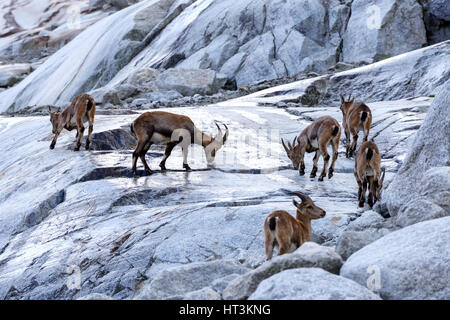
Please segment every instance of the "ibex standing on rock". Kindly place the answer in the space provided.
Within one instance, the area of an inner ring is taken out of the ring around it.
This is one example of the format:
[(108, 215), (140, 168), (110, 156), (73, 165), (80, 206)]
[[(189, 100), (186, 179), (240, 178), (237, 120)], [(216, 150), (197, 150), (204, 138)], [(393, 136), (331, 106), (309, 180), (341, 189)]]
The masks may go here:
[[(358, 132), (363, 130), (364, 134), (363, 142), (367, 141), (368, 139), (370, 128), (372, 121), (372, 114), (370, 108), (365, 104), (361, 102), (355, 102), (355, 98), (351, 98), (351, 94), (346, 101), (343, 95), (340, 95), (341, 103), (340, 110), (342, 111), (343, 117), (342, 123), (344, 130), (346, 138), (346, 157), (348, 158), (352, 156), (356, 149), (357, 142), (358, 138)], [(353, 141), (350, 146), (350, 134), (352, 135)]]
[(371, 208), (376, 202), (381, 200), (381, 191), (383, 184), (385, 173), (385, 168), (380, 169), (381, 163), (381, 157), (377, 145), (371, 141), (367, 141), (362, 144), (356, 154), (355, 161), (354, 174), (359, 187), (358, 193), (359, 207), (363, 207), (365, 202), (365, 196), (367, 188), (367, 184), (369, 184), (369, 192), (368, 203)]
[(132, 158), (132, 170), (135, 176), (137, 176), (136, 166), (138, 157), (140, 158), (144, 166), (146, 172), (149, 176), (152, 172), (145, 159), (145, 155), (153, 143), (165, 143), (167, 144), (164, 156), (160, 166), (162, 171), (166, 170), (165, 163), (171, 152), (174, 147), (179, 144), (182, 148), (183, 154), (183, 166), (187, 171), (191, 170), (187, 162), (188, 150), (188, 146), (193, 143), (203, 146), (208, 164), (213, 162), (217, 151), (221, 148), (227, 139), (229, 132), (228, 128), (225, 124), (226, 131), (224, 135), (217, 122), (216, 125), (219, 131), (217, 137), (212, 137), (204, 133), (195, 127), (193, 121), (187, 116), (160, 111), (146, 112), (139, 116), (131, 125), (131, 131), (138, 139), (137, 145)]
[(294, 138), (292, 146), (288, 141), (288, 147), (282, 139), (282, 144), (289, 158), (292, 162), (295, 169), (298, 170), (300, 175), (304, 175), (305, 171), (304, 156), (306, 151), (308, 153), (315, 152), (313, 168), (310, 175), (310, 178), (315, 178), (318, 168), (318, 163), (320, 155), (322, 155), (324, 160), (324, 166), (318, 181), (322, 181), (326, 175), (326, 171), (330, 157), (327, 151), (327, 146), (331, 144), (333, 152), (333, 158), (328, 173), (329, 180), (333, 175), (335, 163), (338, 156), (338, 150), (341, 134), (339, 123), (333, 118), (329, 116), (323, 116), (314, 121), (301, 132), (300, 136)]
[(264, 225), (265, 242), (266, 260), (270, 260), (272, 257), (274, 247), (277, 243), (279, 247), (279, 255), (280, 255), (293, 251), (299, 247), (305, 242), (310, 241), (311, 233), (311, 220), (325, 217), (326, 212), (315, 204), (310, 197), (299, 192), (293, 193), (298, 196), (302, 202), (300, 204), (293, 200), (293, 204), (297, 209), (295, 218), (285, 211), (273, 211), (266, 219)]
[(89, 124), (88, 135), (85, 147), (87, 151), (90, 148), (91, 136), (93, 129), (94, 119), (96, 106), (93, 98), (87, 94), (79, 94), (66, 109), (60, 113), (52, 113), (49, 106), (48, 110), (50, 114), (50, 120), (52, 124), (52, 131), (55, 135), (50, 145), (50, 149), (54, 149), (58, 137), (62, 130), (65, 129), (70, 130), (77, 129), (77, 136), (76, 134), (77, 142), (74, 151), (79, 151), (81, 145), (81, 141), (85, 130), (84, 123), (88, 122)]

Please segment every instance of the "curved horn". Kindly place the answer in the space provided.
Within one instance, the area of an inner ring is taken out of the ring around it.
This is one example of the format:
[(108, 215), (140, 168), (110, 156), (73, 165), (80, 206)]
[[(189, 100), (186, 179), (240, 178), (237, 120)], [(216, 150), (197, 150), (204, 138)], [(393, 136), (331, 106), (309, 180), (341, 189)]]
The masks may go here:
[(229, 134), (229, 130), (226, 124), (223, 124), (226, 129), (226, 131), (224, 135), (223, 134), (223, 138), (222, 143), (224, 144), (226, 141)]
[(291, 150), (286, 146), (284, 140), (282, 139), (281, 138), (282, 144), (287, 154), (289, 154)]
[(381, 169), (382, 174), (381, 179), (381, 184), (383, 184), (385, 176), (385, 171), (386, 171), (384, 167)]
[(308, 196), (300, 192), (294, 192), (294, 194), (298, 196), (302, 201), (303, 203), (303, 201), (307, 201), (308, 197)]
[(49, 113), (51, 114), (52, 112), (50, 106), (47, 107)]

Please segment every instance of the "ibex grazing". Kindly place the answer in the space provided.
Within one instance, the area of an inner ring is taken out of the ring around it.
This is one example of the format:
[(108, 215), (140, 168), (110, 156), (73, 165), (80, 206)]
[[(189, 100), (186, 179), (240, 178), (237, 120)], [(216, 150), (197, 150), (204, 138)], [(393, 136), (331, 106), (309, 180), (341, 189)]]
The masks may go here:
[(385, 173), (385, 168), (380, 169), (381, 161), (381, 157), (377, 145), (371, 141), (367, 141), (362, 144), (356, 154), (355, 161), (354, 174), (359, 187), (358, 193), (359, 207), (363, 207), (365, 202), (365, 196), (367, 188), (367, 184), (369, 184), (369, 192), (368, 203), (371, 208), (376, 202), (381, 200), (381, 191), (383, 184)]
[(305, 171), (304, 156), (306, 151), (307, 153), (315, 152), (313, 168), (310, 175), (310, 178), (315, 178), (318, 168), (318, 163), (320, 155), (321, 154), (324, 160), (324, 166), (318, 181), (322, 181), (326, 175), (326, 171), (330, 157), (327, 151), (327, 146), (331, 144), (333, 152), (333, 158), (328, 173), (329, 180), (333, 175), (335, 163), (338, 156), (338, 149), (340, 140), (341, 132), (339, 124), (335, 119), (329, 116), (324, 116), (317, 119), (303, 130), (299, 136), (294, 138), (292, 145), (288, 142), (288, 147), (282, 138), (282, 143), (284, 148), (295, 169), (298, 170), (300, 175), (304, 175)]
[(131, 131), (137, 138), (138, 142), (132, 158), (132, 170), (135, 176), (137, 176), (136, 166), (138, 157), (140, 158), (144, 166), (146, 172), (149, 176), (152, 172), (145, 160), (145, 155), (153, 143), (167, 143), (165, 153), (160, 165), (162, 171), (166, 170), (165, 162), (170, 155), (173, 148), (178, 144), (182, 147), (183, 155), (183, 166), (187, 171), (191, 170), (187, 162), (188, 150), (188, 146), (193, 143), (203, 146), (208, 164), (213, 162), (217, 151), (221, 148), (227, 139), (229, 132), (228, 128), (225, 124), (226, 131), (224, 135), (220, 127), (216, 122), (219, 133), (216, 137), (212, 137), (204, 133), (196, 128), (192, 120), (186, 116), (160, 111), (153, 112), (146, 112), (139, 116), (131, 125)]
[(60, 113), (52, 113), (49, 106), (48, 110), (50, 114), (50, 120), (52, 124), (52, 131), (55, 135), (50, 145), (50, 149), (54, 149), (58, 137), (62, 130), (65, 129), (70, 130), (77, 129), (77, 133), (76, 137), (77, 139), (75, 151), (79, 151), (81, 145), (81, 141), (85, 130), (84, 123), (89, 122), (88, 135), (85, 146), (86, 150), (90, 148), (91, 137), (93, 129), (94, 120), (96, 105), (94, 100), (89, 94), (79, 94), (66, 109)]
[(273, 250), (275, 245), (279, 245), (279, 255), (294, 251), (305, 242), (310, 241), (311, 233), (311, 220), (325, 217), (326, 212), (315, 204), (309, 196), (299, 192), (293, 193), (298, 196), (302, 202), (300, 204), (293, 200), (293, 204), (297, 209), (295, 218), (285, 211), (273, 211), (266, 219), (264, 225), (266, 261), (272, 259)]
[[(355, 98), (351, 98), (351, 94), (346, 101), (343, 95), (340, 95), (341, 103), (340, 110), (342, 111), (343, 117), (342, 123), (344, 130), (346, 138), (346, 157), (349, 158), (353, 155), (353, 152), (355, 152), (358, 138), (358, 132), (363, 130), (364, 134), (363, 142), (367, 141), (369, 136), (370, 128), (372, 121), (372, 114), (370, 109), (367, 105), (362, 102), (355, 102)], [(353, 138), (353, 140), (350, 146), (350, 133)]]

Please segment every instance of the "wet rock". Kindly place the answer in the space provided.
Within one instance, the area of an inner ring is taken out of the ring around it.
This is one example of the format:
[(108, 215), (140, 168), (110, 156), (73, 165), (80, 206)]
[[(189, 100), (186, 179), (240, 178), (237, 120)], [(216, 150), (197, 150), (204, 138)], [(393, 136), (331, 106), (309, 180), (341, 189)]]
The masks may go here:
[(397, 55), (420, 48), (427, 43), (425, 28), (423, 21), (422, 8), (415, 0), (387, 0), (377, 1), (375, 5), (373, 1), (369, 0), (354, 0), (351, 5), (352, 14), (350, 18), (343, 39), (343, 58), (344, 62), (358, 63), (367, 58), (380, 59)]
[(351, 256), (344, 264), (340, 272), (341, 276), (351, 279), (362, 285), (370, 283), (373, 290), (378, 292), (383, 299), (448, 299), (450, 295), (449, 281), (450, 271), (450, 253), (448, 243), (450, 239), (450, 217), (445, 217), (415, 224), (389, 234), (361, 249)]
[(226, 300), (240, 300), (248, 298), (256, 289), (261, 282), (275, 274), (284, 270), (307, 267), (317, 267), (322, 268), (333, 273), (338, 273), (343, 261), (340, 256), (334, 252), (333, 248), (323, 247), (312, 242), (308, 242), (304, 244), (293, 253), (275, 257), (261, 266), (235, 279), (227, 286), (223, 292), (223, 298)]
[(261, 282), (256, 290), (249, 298), (249, 300), (380, 300), (379, 296), (353, 281), (336, 275), (319, 268), (299, 268), (290, 270), (283, 271)]
[[(147, 283), (143, 284), (137, 299), (164, 299), (171, 296), (175, 296), (184, 295), (193, 291), (199, 290), (210, 285), (215, 280), (234, 273), (241, 274), (247, 272), (248, 269), (233, 261), (219, 260), (208, 262), (198, 262), (166, 269), (157, 274), (154, 278)], [(208, 295), (211, 293), (208, 289)]]
[[(443, 87), (442, 91), (437, 95), (432, 104), (422, 125), (418, 131), (413, 144), (410, 149), (402, 165), (394, 179), (384, 193), (382, 201), (386, 204), (390, 214), (395, 216), (401, 207), (413, 199), (418, 197), (419, 189), (421, 194), (428, 195), (428, 189), (433, 192), (434, 185), (427, 183), (427, 179), (423, 180), (424, 174), (430, 168), (448, 165), (450, 157), (450, 139), (441, 139), (444, 132), (446, 136), (450, 136), (450, 125), (448, 120), (450, 117), (450, 108), (448, 108), (450, 101), (450, 80), (448, 80)], [(448, 174), (445, 178), (445, 171), (449, 169), (443, 169), (444, 171), (436, 175), (436, 182), (446, 190), (441, 190), (444, 192), (448, 191)]]

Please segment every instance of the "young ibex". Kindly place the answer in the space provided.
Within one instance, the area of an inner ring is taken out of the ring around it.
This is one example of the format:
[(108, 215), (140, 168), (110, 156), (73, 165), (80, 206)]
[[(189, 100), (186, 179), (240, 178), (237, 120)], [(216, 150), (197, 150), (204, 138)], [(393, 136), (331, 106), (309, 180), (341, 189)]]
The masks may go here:
[(288, 147), (282, 138), (282, 143), (284, 148), (295, 169), (298, 170), (300, 175), (304, 175), (305, 171), (304, 156), (306, 151), (308, 153), (315, 152), (313, 168), (310, 175), (311, 178), (315, 178), (318, 168), (318, 162), (321, 154), (325, 162), (319, 180), (322, 181), (326, 175), (326, 171), (330, 157), (327, 151), (327, 147), (329, 144), (332, 146), (333, 154), (332, 162), (328, 172), (328, 178), (330, 179), (333, 175), (335, 163), (338, 156), (338, 149), (340, 140), (341, 132), (339, 124), (335, 119), (329, 116), (324, 116), (317, 119), (303, 130), (299, 136), (294, 138), (292, 146), (288, 141)]
[(359, 207), (364, 207), (365, 197), (367, 188), (367, 184), (369, 184), (369, 192), (368, 203), (371, 208), (376, 202), (381, 200), (381, 191), (383, 184), (385, 173), (385, 168), (380, 169), (381, 161), (381, 157), (377, 145), (371, 141), (367, 141), (362, 144), (356, 154), (355, 161), (354, 174), (359, 187), (358, 193)]
[[(346, 101), (343, 95), (340, 95), (341, 103), (340, 110), (342, 111), (343, 117), (342, 123), (344, 130), (346, 138), (346, 157), (349, 158), (355, 153), (358, 137), (358, 132), (363, 130), (364, 134), (363, 142), (367, 141), (368, 139), (370, 128), (372, 121), (372, 114), (370, 108), (365, 104), (361, 102), (355, 102), (355, 98), (351, 98), (351, 94)], [(352, 135), (353, 139), (351, 146), (350, 144), (350, 134)]]
[(48, 110), (50, 114), (50, 120), (52, 124), (52, 131), (55, 135), (50, 145), (50, 149), (54, 149), (58, 137), (62, 130), (65, 129), (70, 130), (77, 129), (77, 136), (76, 134), (77, 142), (74, 151), (79, 151), (83, 134), (85, 129), (83, 124), (89, 122), (88, 135), (85, 146), (86, 150), (90, 148), (91, 136), (93, 129), (94, 120), (96, 105), (94, 100), (89, 94), (79, 94), (65, 110), (60, 113), (52, 113), (49, 106)]
[(293, 193), (298, 196), (302, 202), (300, 204), (293, 200), (293, 204), (297, 209), (295, 218), (285, 211), (274, 211), (267, 217), (264, 224), (265, 244), (266, 260), (270, 260), (272, 258), (273, 250), (275, 245), (279, 245), (279, 255), (280, 255), (293, 251), (299, 247), (305, 242), (310, 241), (311, 233), (311, 220), (322, 218), (326, 215), (326, 212), (315, 204), (310, 197), (300, 192)]
[(165, 162), (170, 155), (173, 148), (178, 144), (182, 147), (183, 155), (183, 166), (187, 171), (191, 170), (187, 162), (188, 150), (188, 146), (193, 143), (203, 146), (205, 153), (208, 165), (213, 162), (217, 151), (221, 148), (227, 139), (229, 132), (228, 128), (225, 124), (226, 132), (222, 137), (222, 131), (217, 123), (218, 133), (217, 137), (212, 137), (197, 129), (191, 119), (186, 116), (160, 111), (153, 112), (146, 112), (139, 116), (131, 125), (131, 131), (137, 138), (137, 145), (132, 158), (132, 170), (135, 176), (137, 176), (136, 166), (138, 157), (140, 158), (144, 166), (146, 172), (149, 176), (152, 172), (145, 160), (145, 155), (153, 143), (167, 143), (165, 153), (160, 165), (162, 171), (166, 170)]

